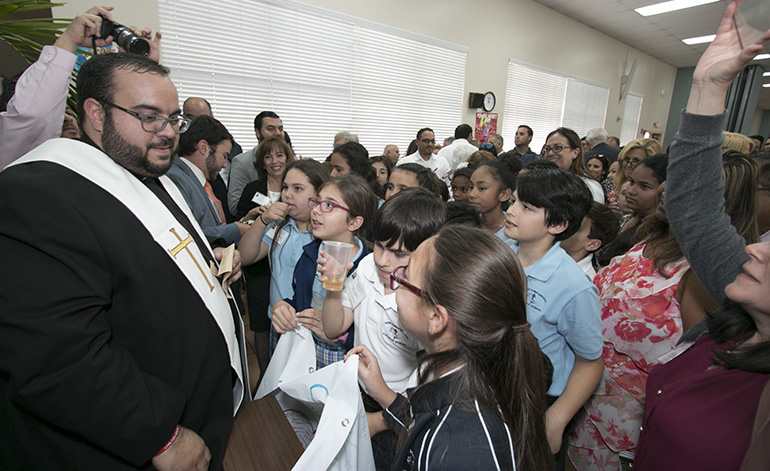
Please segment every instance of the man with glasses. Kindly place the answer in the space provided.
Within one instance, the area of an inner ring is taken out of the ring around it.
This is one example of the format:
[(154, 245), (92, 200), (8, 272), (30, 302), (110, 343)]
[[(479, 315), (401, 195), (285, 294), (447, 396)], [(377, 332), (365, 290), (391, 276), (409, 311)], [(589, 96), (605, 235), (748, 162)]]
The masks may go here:
[(434, 131), (429, 128), (421, 128), (417, 134), (417, 152), (400, 159), (397, 164), (399, 166), (408, 163), (415, 163), (431, 169), (439, 178), (446, 182), (451, 170), (449, 162), (442, 157), (432, 154), (436, 143)]
[[(5, 262), (0, 278), (4, 293), (0, 298), (0, 462), (9, 470), (46, 469), (220, 469), (234, 414), (248, 395), (248, 378), (244, 366), (242, 324), (220, 281), (211, 274), (209, 264), (222, 258), (222, 252), (212, 252), (179, 191), (164, 174), (170, 168), (179, 134), (186, 131), (191, 121), (180, 113), (177, 92), (165, 67), (140, 55), (122, 53), (96, 55), (83, 65), (78, 76), (78, 112), (83, 128), (82, 140), (52, 139), (24, 156), (0, 173), (0, 246)], [(238, 256), (232, 271), (239, 273)]]

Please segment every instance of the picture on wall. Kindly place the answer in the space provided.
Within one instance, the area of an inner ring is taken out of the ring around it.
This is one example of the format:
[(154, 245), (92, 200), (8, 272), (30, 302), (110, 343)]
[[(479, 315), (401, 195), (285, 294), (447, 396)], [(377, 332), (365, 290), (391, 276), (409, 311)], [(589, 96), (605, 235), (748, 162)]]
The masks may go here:
[(475, 131), (475, 138), (479, 144), (485, 143), (490, 135), (497, 133), (498, 113), (476, 112)]

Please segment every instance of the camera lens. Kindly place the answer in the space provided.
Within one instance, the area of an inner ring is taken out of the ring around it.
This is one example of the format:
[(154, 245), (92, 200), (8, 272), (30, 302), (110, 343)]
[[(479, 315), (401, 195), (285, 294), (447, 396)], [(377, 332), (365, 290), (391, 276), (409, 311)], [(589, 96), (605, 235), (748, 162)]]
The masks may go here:
[(146, 40), (137, 36), (129, 30), (131, 29), (124, 26), (115, 24), (113, 32), (113, 37), (117, 44), (125, 50), (125, 51), (146, 56), (150, 53), (150, 45)]
[(148, 56), (150, 51), (150, 46), (148, 41), (142, 38), (137, 36), (127, 27), (111, 21), (102, 16), (102, 25), (99, 37), (106, 38), (111, 35), (116, 43), (127, 52)]

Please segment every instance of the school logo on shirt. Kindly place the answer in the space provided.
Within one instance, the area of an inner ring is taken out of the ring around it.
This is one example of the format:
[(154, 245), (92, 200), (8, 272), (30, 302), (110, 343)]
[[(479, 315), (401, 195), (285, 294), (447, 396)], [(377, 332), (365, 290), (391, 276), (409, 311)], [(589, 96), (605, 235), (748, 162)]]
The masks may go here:
[(540, 312), (545, 308), (546, 298), (541, 294), (537, 291), (530, 288), (528, 288), (527, 299), (527, 307)]
[(407, 334), (399, 327), (394, 323), (387, 320), (384, 324), (382, 334), (383, 337), (393, 343), (401, 347), (408, 347), (409, 343), (409, 338)]

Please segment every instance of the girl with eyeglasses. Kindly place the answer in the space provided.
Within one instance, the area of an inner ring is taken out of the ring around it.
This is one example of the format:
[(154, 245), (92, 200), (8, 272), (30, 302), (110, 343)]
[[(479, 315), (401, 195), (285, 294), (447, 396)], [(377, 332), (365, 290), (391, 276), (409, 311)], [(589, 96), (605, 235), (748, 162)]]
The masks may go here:
[(321, 185), (315, 198), (311, 198), (307, 203), (311, 209), (310, 222), (315, 239), (303, 247), (301, 255), (294, 269), (293, 276), (294, 291), (292, 295), (275, 304), (271, 321), (274, 329), (279, 334), (298, 329), (300, 324), (312, 331), (316, 346), (316, 361), (318, 369), (340, 360), (353, 345), (353, 334), (352, 327), (336, 338), (330, 338), (325, 335), (321, 316), (326, 292), (316, 274), (317, 262), (325, 241), (343, 242), (353, 245), (349, 260), (354, 263), (348, 275), (352, 275), (359, 263), (370, 251), (364, 240), (365, 231), (370, 227), (378, 205), (377, 198), (366, 181), (357, 174), (350, 174), (331, 180)]
[[(398, 313), (395, 300), (396, 294), (390, 283), (390, 274), (408, 265), (412, 253), (423, 241), (432, 236), (446, 223), (448, 216), (446, 206), (440, 198), (421, 188), (407, 188), (384, 203), (375, 217), (372, 230), (374, 245), (373, 253), (366, 256), (357, 267), (357, 276), (347, 280), (342, 292), (327, 292), (322, 315), (324, 331), (328, 337), (335, 338), (349, 330), (351, 326), (355, 327), (354, 344), (366, 346), (380, 362), (384, 379), (390, 389), (402, 394), (407, 388), (416, 386), (417, 354), (422, 348), (414, 337), (398, 326)], [(364, 391), (362, 395), (371, 433), (375, 461), (379, 468), (389, 468), (395, 454), (396, 435), (392, 432), (378, 434), (387, 428), (382, 417), (382, 407)], [(335, 259), (325, 257), (323, 252), (318, 262), (322, 274), (336, 263)]]
[[(313, 240), (311, 225), (311, 210), (308, 204), (309, 199), (315, 197), (318, 189), (329, 177), (329, 172), (323, 165), (313, 160), (298, 160), (290, 163), (284, 172), (281, 181), (281, 199), (269, 206), (253, 220), (253, 226), (241, 239), (238, 248), (241, 254), (243, 266), (248, 266), (267, 257), (270, 269), (269, 305), (267, 313), (269, 320), (272, 316), (273, 306), (280, 300), (292, 296), (293, 292), (292, 284), (294, 268), (302, 253), (302, 248)], [(269, 340), (270, 354), (275, 348), (278, 338), (274, 329), (269, 325)], [(264, 344), (264, 339), (260, 338), (256, 345)], [(255, 329), (255, 337), (259, 335)]]
[(413, 254), (408, 266), (391, 274), (392, 286), (396, 291), (400, 327), (424, 345), (426, 354), (421, 357), (418, 386), (407, 390), (404, 395), (392, 391), (382, 379), (377, 357), (364, 346), (355, 347), (347, 356), (358, 353), (360, 376), (370, 395), (385, 409), (382, 415), (388, 427), (399, 434), (399, 450), (391, 469), (440, 469), (444, 470), (503, 469), (547, 470), (553, 468), (553, 458), (548, 447), (545, 430), (546, 391), (548, 379), (547, 364), (529, 327), (526, 315), (526, 284), (523, 270), (514, 252), (499, 239), (479, 229), (461, 226), (447, 226), (435, 236), (422, 243)]

